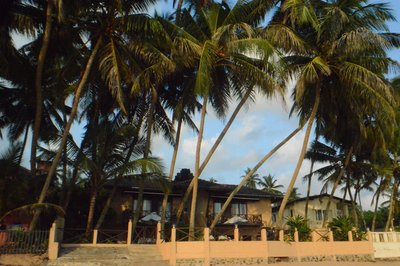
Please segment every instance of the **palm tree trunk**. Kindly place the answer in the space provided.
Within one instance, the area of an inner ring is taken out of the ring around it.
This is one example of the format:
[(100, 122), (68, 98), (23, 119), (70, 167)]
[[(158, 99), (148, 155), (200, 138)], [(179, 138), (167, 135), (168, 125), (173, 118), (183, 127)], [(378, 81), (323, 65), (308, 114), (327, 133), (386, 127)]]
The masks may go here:
[[(230, 118), (224, 128), (219, 135), (217, 139), (208, 153), (205, 158), (200, 167), (199, 172), (199, 177), (207, 165), (209, 161), (221, 142), (228, 131), (234, 120), (236, 119), (237, 115), (251, 94), (253, 88), (249, 88), (239, 103), (236, 107)], [(188, 187), (180, 204), (177, 212), (176, 219), (176, 223), (179, 223), (184, 207), (191, 192), (193, 188), (193, 186), (194, 180), (192, 180)]]
[(364, 227), (365, 231), (367, 228), (367, 227), (363, 211), (361, 199), (361, 193), (359, 192), (358, 196), (360, 208), (360, 214)]
[[(27, 141), (28, 137), (29, 130), (29, 126), (30, 128), (29, 123), (26, 127), (24, 136), (23, 141), (20, 152), (18, 158), (17, 165), (20, 166), (22, 162), (23, 156)], [(20, 169), (20, 167), (19, 166), (16, 170), (15, 175), (18, 176)]]
[(215, 217), (212, 223), (211, 222), (210, 230), (213, 230), (224, 213), (232, 200), (239, 190), (245, 185), (247, 181), (271, 156), (285, 144), (302, 129), (299, 127), (292, 132), (292, 133), (276, 146), (258, 162), (256, 166), (247, 173), (240, 183), (231, 193), (225, 202), (220, 211)]
[(37, 66), (35, 76), (35, 92), (36, 100), (35, 98), (36, 106), (33, 131), (32, 137), (31, 152), (30, 164), (31, 166), (31, 172), (32, 176), (36, 176), (36, 152), (40, 129), (43, 109), (42, 81), (44, 65), (47, 52), (49, 44), (52, 27), (53, 4), (52, 1), (47, 1), (46, 20), (45, 28), (42, 43), (38, 57)]
[(119, 183), (120, 183), (119, 180), (115, 180), (112, 190), (109, 195), (105, 204), (99, 217), (95, 226), (95, 229), (99, 229), (101, 226), (103, 222), (111, 204), (118, 187)]
[[(65, 199), (65, 195), (67, 192), (67, 162), (68, 160), (67, 149), (64, 149), (63, 156), (63, 169), (62, 178), (61, 193), (59, 201), (60, 206), (62, 204), (64, 197)], [(63, 116), (64, 127), (65, 129), (67, 118), (66, 111), (64, 105)]]
[(320, 93), (321, 89), (319, 85), (316, 88), (316, 92), (314, 105), (311, 113), (306, 131), (300, 155), (295, 169), (286, 193), (283, 199), (278, 213), (277, 224), (278, 228), (282, 227), (283, 216), (284, 210), (288, 201), (290, 195), (295, 183), (302, 164), (307, 148), (314, 120), (316, 116), (319, 105), (320, 99)]
[(179, 24), (181, 13), (183, 2), (183, 0), (179, 0), (177, 5), (176, 14), (176, 23)]
[[(53, 161), (48, 173), (40, 195), (37, 203), (43, 203), (44, 201), (49, 187), (56, 170), (64, 148), (66, 144), (67, 139), (71, 127), (75, 118), (77, 112), (81, 94), (87, 82), (92, 65), (102, 42), (102, 38), (99, 38), (91, 54), (85, 67), (85, 69), (80, 81), (75, 92), (73, 103), (71, 110), (70, 116), (63, 134), (61, 142), (56, 155)], [(30, 230), (33, 230), (36, 226), (38, 220), (39, 218), (40, 212), (38, 209), (35, 213), (30, 225)]]
[(230, 127), (236, 118), (239, 112), (248, 99), (251, 94), (253, 88), (249, 88), (239, 103), (236, 107), (230, 118), (222, 131), (205, 158), (200, 167), (199, 173), (201, 174), (204, 169), (207, 165), (216, 150), (219, 146), (219, 145), (228, 131)]
[(97, 191), (93, 187), (90, 199), (89, 210), (88, 215), (87, 224), (85, 232), (86, 237), (87, 235), (88, 237), (92, 228), (93, 222), (93, 221), (95, 206), (96, 201), (97, 197)]
[[(168, 175), (169, 181), (172, 181), (178, 152), (180, 139), (181, 129), (183, 119), (180, 117), (178, 122), (175, 140), (174, 149), (170, 167), (169, 176)], [(164, 195), (162, 203), (161, 224), (161, 232), (163, 235), (166, 219), (166, 212), (168, 201), (169, 191), (167, 191)]]
[(309, 175), (308, 181), (307, 192), (305, 207), (305, 216), (304, 218), (307, 222), (308, 216), (308, 211), (309, 199), (311, 191), (311, 187), (312, 175), (314, 164), (314, 160), (312, 160), (311, 163)]
[(347, 154), (345, 161), (345, 162), (338, 175), (333, 186), (332, 190), (330, 195), (325, 209), (325, 213), (322, 227), (325, 228), (327, 224), (328, 220), (330, 206), (335, 192), (348, 166), (353, 153), (353, 147), (351, 147)]
[(355, 226), (356, 225), (358, 225), (358, 218), (356, 210), (356, 206), (354, 201), (353, 194), (352, 196), (350, 185), (347, 186), (348, 192), (352, 206), (352, 213)]
[(197, 142), (195, 160), (194, 172), (193, 183), (194, 181), (193, 187), (191, 207), (190, 211), (189, 226), (189, 241), (193, 240), (194, 238), (195, 219), (196, 215), (197, 194), (198, 190), (198, 182), (200, 163), (200, 159), (201, 145), (203, 137), (204, 128), (206, 112), (206, 108), (208, 99), (208, 94), (204, 95), (203, 104), (201, 112), (201, 117), (198, 137)]
[(389, 209), (388, 218), (386, 223), (385, 230), (386, 232), (389, 231), (389, 230), (391, 226), (393, 217), (394, 209), (395, 198), (397, 194), (399, 184), (395, 177), (395, 182), (393, 187), (392, 189), (392, 193), (391, 193)]
[(74, 186), (78, 177), (79, 170), (77, 169), (79, 168), (78, 164), (76, 164), (72, 173), (71, 179), (63, 202), (63, 208), (65, 212), (66, 212), (69, 205), (70, 200)]
[[(124, 176), (120, 175), (115, 179), (114, 184), (111, 192), (109, 195), (100, 215), (95, 227), (95, 229), (99, 229), (104, 221), (106, 214), (107, 214), (113, 200), (119, 184), (120, 184)], [(124, 161), (124, 163), (128, 163), (132, 155), (135, 145), (137, 144), (138, 138), (139, 133), (142, 122), (142, 118), (139, 118), (139, 127), (131, 144), (128, 151)]]
[[(376, 226), (376, 222), (378, 206), (379, 202), (380, 194), (380, 188), (378, 188), (377, 195), (375, 200), (376, 200), (375, 204), (373, 217), (372, 221), (371, 230), (373, 232), (375, 232)], [(381, 183), (382, 185), (382, 180)]]
[[(157, 98), (157, 94), (154, 88), (152, 88), (151, 93), (150, 105), (147, 118), (147, 128), (146, 141), (144, 149), (144, 158), (147, 159), (150, 151), (153, 122), (153, 116), (155, 103)], [(137, 210), (134, 214), (134, 217), (132, 225), (132, 231), (135, 232), (136, 227), (141, 213), (142, 213), (143, 206), (144, 186), (144, 169), (142, 169), (142, 174), (140, 178), (139, 189), (139, 191), (137, 203)]]

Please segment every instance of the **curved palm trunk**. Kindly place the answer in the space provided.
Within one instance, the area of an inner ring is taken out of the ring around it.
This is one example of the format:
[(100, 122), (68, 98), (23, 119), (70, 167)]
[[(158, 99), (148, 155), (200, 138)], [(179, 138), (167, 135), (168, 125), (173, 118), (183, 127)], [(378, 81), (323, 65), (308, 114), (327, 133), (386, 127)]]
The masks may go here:
[(224, 213), (228, 207), (230, 203), (239, 190), (245, 185), (247, 181), (271, 156), (285, 144), (302, 129), (299, 127), (292, 132), (292, 133), (276, 146), (265, 156), (260, 160), (254, 168), (250, 170), (242, 180), (238, 186), (233, 190), (225, 202), (220, 211), (215, 217), (212, 223), (211, 222), (210, 230), (213, 230)]
[(344, 165), (341, 169), (336, 179), (334, 184), (330, 195), (325, 209), (325, 213), (322, 227), (325, 228), (327, 225), (329, 213), (329, 211), (334, 194), (348, 166), (353, 153), (353, 147), (351, 147), (347, 154)]
[(114, 197), (118, 187), (118, 185), (120, 182), (119, 180), (115, 180), (112, 190), (108, 197), (100, 215), (95, 226), (95, 229), (99, 229), (104, 221), (106, 215), (108, 211)]
[(177, 5), (176, 14), (176, 23), (179, 24), (181, 13), (183, 2), (183, 0), (179, 0)]
[(190, 212), (189, 225), (189, 241), (193, 240), (194, 238), (194, 232), (196, 212), (197, 197), (198, 187), (198, 182), (200, 163), (200, 157), (201, 145), (203, 137), (204, 127), (206, 112), (206, 108), (208, 99), (208, 95), (206, 93), (203, 100), (203, 104), (201, 112), (201, 117), (198, 138), (197, 140), (195, 164), (194, 170), (193, 185), (192, 199)]
[[(174, 148), (173, 154), (170, 167), (169, 176), (168, 175), (169, 181), (172, 181), (178, 152), (179, 146), (180, 138), (182, 123), (182, 118), (181, 116), (178, 122)], [(167, 191), (164, 195), (162, 203), (161, 224), (161, 232), (162, 236), (164, 234), (164, 230), (166, 219), (166, 214), (168, 201), (169, 191)]]
[(356, 206), (353, 195), (352, 196), (351, 190), (349, 185), (348, 187), (348, 191), (350, 199), (352, 206), (352, 213), (354, 221), (355, 226), (359, 227), (358, 226), (358, 216)]
[(305, 216), (304, 218), (307, 222), (308, 216), (308, 211), (309, 199), (311, 191), (311, 187), (312, 175), (314, 164), (314, 160), (312, 160), (310, 168), (309, 176), (308, 180), (307, 193), (305, 207)]
[(295, 183), (302, 164), (307, 148), (314, 120), (316, 116), (320, 101), (320, 91), (321, 89), (319, 85), (318, 87), (317, 85), (314, 105), (309, 119), (305, 135), (301, 152), (295, 169), (286, 193), (283, 199), (278, 213), (277, 224), (278, 228), (283, 226), (282, 225), (284, 210), (285, 208)]
[(86, 229), (85, 231), (85, 235), (88, 236), (89, 236), (90, 233), (92, 228), (93, 223), (93, 219), (95, 207), (95, 205), (97, 197), (97, 193), (96, 189), (93, 189), (91, 194), (89, 208), (87, 223)]
[(31, 150), (30, 166), (31, 164), (31, 172), (32, 176), (36, 175), (36, 151), (41, 123), (43, 108), (42, 82), (44, 65), (47, 52), (50, 40), (52, 25), (53, 18), (52, 17), (53, 9), (53, 5), (52, 1), (47, 1), (46, 20), (45, 28), (44, 32), (43, 39), (38, 58), (37, 66), (35, 76), (35, 92), (36, 100), (35, 98), (36, 106), (33, 131), (32, 137)]
[(73, 170), (70, 183), (63, 202), (63, 208), (65, 212), (67, 211), (69, 204), (73, 189), (75, 184), (78, 177), (79, 170), (78, 169), (78, 165), (76, 165)]
[[(102, 38), (98, 39), (85, 67), (84, 72), (75, 92), (73, 103), (71, 110), (70, 116), (63, 134), (61, 142), (56, 155), (53, 161), (48, 173), (40, 195), (37, 203), (43, 203), (44, 201), (49, 187), (56, 170), (64, 148), (66, 144), (67, 138), (77, 112), (81, 94), (83, 89), (85, 86), (89, 76), (89, 74), (95, 58), (102, 42)], [(30, 230), (33, 230), (36, 226), (40, 213), (40, 211), (36, 211), (31, 222), (30, 226)]]
[[(199, 172), (199, 177), (203, 171), (221, 142), (228, 131), (230, 127), (234, 121), (236, 119), (237, 115), (251, 94), (253, 88), (249, 88), (247, 92), (246, 92), (244, 96), (236, 107), (230, 118), (225, 126), (219, 135), (217, 139), (208, 153), (205, 158), (200, 167)], [(192, 180), (187, 189), (179, 206), (176, 217), (176, 223), (178, 224), (180, 220), (185, 205), (188, 199), (193, 188), (193, 184), (194, 180)]]
[(364, 227), (365, 231), (367, 229), (367, 225), (365, 219), (362, 205), (361, 198), (361, 193), (359, 192), (358, 196), (360, 208), (360, 214)]
[[(147, 159), (150, 151), (153, 122), (154, 105), (155, 105), (157, 95), (155, 90), (153, 87), (151, 93), (150, 107), (148, 112), (147, 123), (146, 141), (144, 149), (144, 158)], [(132, 232), (136, 232), (135, 231), (138, 221), (143, 209), (144, 186), (144, 169), (142, 169), (142, 174), (140, 177), (139, 188), (139, 192), (137, 202), (136, 210), (137, 210), (134, 214), (134, 218), (132, 224)]]
[(380, 187), (379, 185), (375, 201), (374, 212), (372, 221), (371, 230), (373, 232), (375, 232), (376, 226), (376, 220), (378, 207), (380, 195), (382, 182), (383, 178), (381, 178)]
[[(104, 221), (106, 214), (107, 214), (115, 195), (118, 188), (118, 186), (121, 182), (124, 176), (120, 175), (115, 179), (114, 184), (111, 193), (110, 193), (102, 210), (98, 220), (96, 224), (95, 229), (99, 229)], [(139, 135), (139, 133), (143, 119), (141, 118), (140, 117), (139, 127), (130, 146), (124, 161), (124, 163), (128, 163), (132, 155), (134, 148), (137, 143)]]
[(394, 185), (392, 189), (392, 193), (391, 193), (389, 209), (388, 217), (385, 228), (386, 233), (391, 228), (394, 211), (395, 202), (395, 198), (397, 194), (399, 183), (395, 177), (395, 181)]

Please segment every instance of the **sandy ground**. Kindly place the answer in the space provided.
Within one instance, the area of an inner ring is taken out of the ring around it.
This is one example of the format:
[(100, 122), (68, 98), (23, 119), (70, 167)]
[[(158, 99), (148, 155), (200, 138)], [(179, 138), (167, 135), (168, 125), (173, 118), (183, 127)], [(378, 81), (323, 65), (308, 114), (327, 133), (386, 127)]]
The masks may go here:
[(400, 260), (398, 261), (386, 261), (366, 262), (303, 262), (299, 263), (297, 262), (289, 263), (285, 263), (267, 264), (265, 265), (272, 266), (270, 265), (283, 266), (400, 266)]
[(41, 265), (47, 256), (46, 254), (42, 255), (38, 255), (26, 254), (23, 255), (21, 254), (17, 255), (0, 255), (0, 265), (13, 265), (24, 266), (32, 266)]
[[(321, 266), (400, 266), (400, 260), (394, 261), (379, 261), (374, 262), (294, 262), (290, 263), (284, 262), (272, 264), (258, 265), (261, 266)], [(46, 256), (44, 255), (40, 256), (36, 255), (32, 255), (26, 254), (28, 255), (0, 255), (0, 265), (26, 266), (30, 266), (45, 265), (45, 260)]]

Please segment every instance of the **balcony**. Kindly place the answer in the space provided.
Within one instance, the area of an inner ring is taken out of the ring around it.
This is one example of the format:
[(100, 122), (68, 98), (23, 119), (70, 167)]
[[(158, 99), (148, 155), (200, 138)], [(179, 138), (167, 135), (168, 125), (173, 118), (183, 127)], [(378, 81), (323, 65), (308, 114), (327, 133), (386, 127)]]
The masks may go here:
[[(226, 222), (233, 217), (239, 217), (243, 219), (247, 220), (247, 222), (239, 222), (239, 224), (256, 225), (262, 225), (262, 215), (260, 214), (255, 215), (253, 214), (239, 214), (235, 215), (223, 215), (218, 223), (219, 224), (230, 224)], [(218, 214), (210, 214), (212, 215), (208, 215), (207, 219), (210, 224), (214, 219), (214, 217)]]

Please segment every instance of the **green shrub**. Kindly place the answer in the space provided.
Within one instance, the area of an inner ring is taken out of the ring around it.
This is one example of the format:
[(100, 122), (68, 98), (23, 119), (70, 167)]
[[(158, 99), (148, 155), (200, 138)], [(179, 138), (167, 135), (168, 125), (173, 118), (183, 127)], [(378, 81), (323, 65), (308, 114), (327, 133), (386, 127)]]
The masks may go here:
[(297, 229), (299, 238), (299, 241), (310, 241), (311, 239), (311, 230), (307, 223), (307, 220), (303, 217), (299, 215), (296, 216), (288, 218), (286, 224), (289, 227), (287, 240), (289, 241), (294, 240), (294, 235), (295, 229)]
[(328, 228), (330, 228), (333, 234), (334, 240), (337, 241), (348, 241), (348, 232), (352, 230), (353, 236), (353, 240), (357, 240), (357, 241), (366, 239), (366, 233), (362, 231), (358, 228), (355, 228), (353, 221), (348, 217), (343, 216), (339, 216), (335, 218), (328, 224)]

